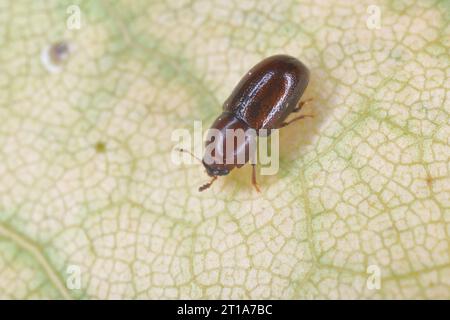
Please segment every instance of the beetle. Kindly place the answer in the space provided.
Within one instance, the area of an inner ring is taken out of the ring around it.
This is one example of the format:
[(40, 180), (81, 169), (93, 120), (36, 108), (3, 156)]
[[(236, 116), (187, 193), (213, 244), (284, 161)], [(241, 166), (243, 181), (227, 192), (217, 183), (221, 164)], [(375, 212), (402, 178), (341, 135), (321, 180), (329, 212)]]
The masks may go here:
[[(213, 151), (221, 147), (224, 152), (217, 158), (214, 151), (208, 157), (206, 153), (201, 161), (207, 173), (213, 179), (200, 187), (199, 191), (207, 190), (218, 177), (228, 175), (232, 169), (241, 167), (249, 161), (249, 140), (247, 139), (236, 143), (233, 150), (226, 152), (226, 130), (237, 130), (241, 129), (245, 132), (249, 129), (254, 129), (260, 135), (260, 129), (267, 129), (266, 135), (270, 135), (270, 129), (278, 129), (296, 121), (312, 115), (301, 115), (294, 118), (289, 121), (285, 121), (290, 114), (299, 111), (305, 103), (312, 99), (299, 102), (309, 82), (309, 70), (304, 64), (294, 57), (286, 55), (274, 55), (263, 60), (250, 69), (237, 85), (223, 105), (223, 111), (212, 124), (211, 129), (216, 129), (221, 133), (218, 137), (206, 139), (205, 147), (212, 146)], [(259, 193), (260, 191), (256, 179), (255, 164), (252, 163), (252, 184)], [(245, 153), (245, 161), (238, 163), (236, 160), (241, 153)], [(177, 149), (182, 152), (189, 152), (184, 149)]]

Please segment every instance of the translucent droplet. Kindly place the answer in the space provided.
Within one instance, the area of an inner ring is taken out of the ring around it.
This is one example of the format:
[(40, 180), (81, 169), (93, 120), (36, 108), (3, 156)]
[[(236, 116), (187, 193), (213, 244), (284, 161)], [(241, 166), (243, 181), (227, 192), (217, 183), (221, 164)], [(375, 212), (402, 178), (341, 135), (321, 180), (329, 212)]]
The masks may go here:
[(64, 42), (57, 42), (44, 48), (41, 53), (41, 61), (43, 65), (49, 72), (53, 73), (57, 73), (61, 72), (64, 63), (68, 58), (73, 49), (68, 43)]

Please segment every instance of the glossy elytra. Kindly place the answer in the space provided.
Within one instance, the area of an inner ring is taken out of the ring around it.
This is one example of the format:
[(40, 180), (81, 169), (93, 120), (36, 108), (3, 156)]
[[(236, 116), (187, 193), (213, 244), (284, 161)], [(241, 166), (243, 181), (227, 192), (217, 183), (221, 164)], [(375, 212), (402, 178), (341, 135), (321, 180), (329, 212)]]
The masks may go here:
[[(207, 139), (205, 147), (211, 143), (226, 150), (226, 129), (241, 129), (245, 131), (250, 128), (255, 129), (257, 133), (259, 129), (276, 129), (281, 128), (297, 120), (312, 116), (306, 115), (301, 115), (294, 118), (289, 121), (285, 121), (290, 114), (299, 111), (305, 102), (298, 103), (309, 82), (309, 70), (304, 64), (295, 58), (287, 55), (276, 55), (264, 59), (252, 68), (240, 81), (223, 105), (223, 111), (214, 122), (210, 128), (218, 129), (222, 133), (219, 139)], [(202, 191), (210, 187), (217, 177), (227, 175), (232, 169), (241, 167), (250, 160), (247, 154), (245, 158), (245, 163), (238, 163), (234, 161), (228, 161), (224, 158), (217, 162), (205, 161), (206, 153), (202, 161), (208, 175), (212, 177), (211, 181), (200, 187), (198, 191)], [(237, 153), (243, 151), (248, 152), (248, 140), (235, 144), (231, 157), (237, 159)], [(256, 182), (255, 165), (252, 163), (252, 183), (256, 190), (260, 191)]]

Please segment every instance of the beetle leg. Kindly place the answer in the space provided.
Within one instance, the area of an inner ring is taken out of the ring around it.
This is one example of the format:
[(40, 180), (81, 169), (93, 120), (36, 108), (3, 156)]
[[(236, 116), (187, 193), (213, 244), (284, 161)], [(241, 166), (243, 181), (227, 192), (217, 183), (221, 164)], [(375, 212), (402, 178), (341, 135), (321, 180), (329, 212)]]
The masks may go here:
[(201, 192), (209, 188), (212, 184), (217, 178), (217, 176), (215, 176), (210, 180), (211, 181), (205, 184), (198, 188), (200, 189), (197, 189)]
[(255, 188), (257, 192), (260, 192), (260, 190), (256, 180), (256, 164), (252, 164), (252, 184)]
[(286, 122), (280, 123), (282, 124), (278, 127), (280, 128), (284, 127), (298, 120), (300, 120), (304, 118), (310, 117), (312, 118), (315, 116), (311, 115), (302, 115), (297, 117), (296, 117)]
[(300, 101), (297, 107), (295, 107), (292, 111), (292, 112), (296, 112), (300, 111), (301, 108), (306, 104), (312, 101), (313, 99), (314, 98), (310, 98), (304, 101)]

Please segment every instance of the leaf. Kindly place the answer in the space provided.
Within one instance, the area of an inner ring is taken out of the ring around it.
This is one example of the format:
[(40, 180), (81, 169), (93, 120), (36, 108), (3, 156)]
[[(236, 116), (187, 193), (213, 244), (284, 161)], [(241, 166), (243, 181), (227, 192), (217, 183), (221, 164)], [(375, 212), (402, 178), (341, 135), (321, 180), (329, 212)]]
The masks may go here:
[[(450, 234), (449, 121), (450, 106), (449, 7), (446, 1), (317, 1), (44, 1), (0, 1), (0, 40), (0, 298), (450, 298)], [(281, 130), (280, 170), (277, 176), (259, 176), (261, 195), (251, 189), (249, 168), (244, 167), (217, 181), (211, 189), (200, 194), (196, 189), (208, 179), (201, 165), (174, 165), (169, 158), (174, 144), (170, 137), (174, 129), (193, 129), (194, 120), (201, 120), (205, 130), (219, 113), (222, 104), (240, 78), (252, 66), (265, 57), (278, 53), (290, 54), (302, 60), (311, 70), (311, 81), (304, 98), (315, 99), (303, 111), (316, 116)], [(76, 29), (78, 7), (81, 27)]]

